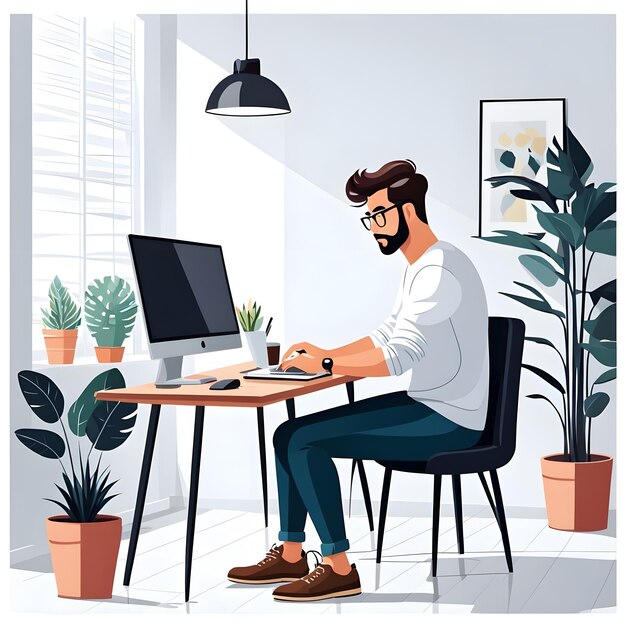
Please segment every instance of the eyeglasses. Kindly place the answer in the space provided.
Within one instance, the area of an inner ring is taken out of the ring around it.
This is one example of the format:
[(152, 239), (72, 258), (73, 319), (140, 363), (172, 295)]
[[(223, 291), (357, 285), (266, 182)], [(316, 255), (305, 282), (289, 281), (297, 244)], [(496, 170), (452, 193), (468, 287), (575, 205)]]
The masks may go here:
[(386, 224), (386, 218), (384, 214), (388, 211), (395, 208), (401, 208), (404, 202), (383, 208), (384, 207), (377, 207), (373, 214), (364, 216), (360, 218), (363, 225), (368, 231), (371, 230), (371, 221), (374, 220), (379, 227), (384, 227)]

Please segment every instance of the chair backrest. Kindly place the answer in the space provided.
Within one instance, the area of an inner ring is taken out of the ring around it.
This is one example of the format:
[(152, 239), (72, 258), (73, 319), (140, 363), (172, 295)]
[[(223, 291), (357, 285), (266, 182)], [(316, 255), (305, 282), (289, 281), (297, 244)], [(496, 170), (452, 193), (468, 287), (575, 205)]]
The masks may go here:
[(525, 324), (521, 319), (501, 317), (490, 317), (488, 330), (489, 338), (489, 393), (487, 415), (484, 431), (478, 446), (496, 446), (499, 450), (500, 461), (503, 465), (511, 459), (515, 450), (518, 402), (520, 378), (525, 329)]

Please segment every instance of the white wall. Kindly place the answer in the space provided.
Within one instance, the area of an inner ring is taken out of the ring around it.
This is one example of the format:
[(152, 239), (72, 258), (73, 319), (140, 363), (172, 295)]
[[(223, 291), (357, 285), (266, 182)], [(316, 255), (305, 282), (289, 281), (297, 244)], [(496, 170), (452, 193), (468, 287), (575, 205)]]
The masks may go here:
[[(182, 42), (177, 50), (177, 194), (176, 237), (222, 245), (233, 299), (238, 306), (252, 298), (261, 304), (265, 323), (274, 317), (270, 339), (282, 338), (284, 326), (284, 176), (283, 155), (284, 120), (280, 118), (238, 120), (240, 125), (254, 127), (256, 133), (272, 138), (278, 157), (270, 156), (235, 133), (217, 117), (203, 112), (212, 87), (225, 75), (220, 67)], [(206, 412), (200, 495), (200, 500), (257, 500), (260, 496), (259, 455), (255, 409), (208, 407)], [(184, 483), (183, 495), (187, 495), (193, 433), (193, 408), (178, 408), (178, 452)], [(189, 373), (251, 360), (245, 341), (241, 349), (184, 359), (184, 371)], [(271, 450), (271, 434), (277, 424), (286, 417), (284, 405), (266, 409), (269, 444)]]
[[(196, 160), (226, 153), (229, 166), (243, 172), (256, 148), (284, 164), (285, 300), (285, 343), (303, 339), (331, 347), (368, 332), (389, 311), (400, 275), (403, 259), (382, 257), (364, 229), (357, 222), (358, 211), (347, 206), (343, 193), (346, 178), (358, 168), (374, 169), (391, 158), (412, 158), (429, 180), (428, 213), (436, 233), (467, 251), (480, 271), (488, 295), (490, 314), (523, 317), (531, 334), (553, 336), (553, 323), (498, 294), (511, 289), (514, 278), (527, 280), (513, 250), (471, 239), (478, 231), (478, 127), (479, 99), (567, 97), (569, 124), (595, 160), (595, 181), (615, 180), (615, 19), (600, 15), (355, 15), (256, 15), (250, 17), (250, 56), (260, 56), (263, 73), (283, 87), (294, 112), (284, 119), (284, 132), (268, 132), (265, 120), (216, 121), (213, 147), (206, 152), (178, 150), (178, 173), (192, 167), (201, 176)], [(520, 404), (517, 454), (501, 474), (507, 505), (543, 507), (539, 456), (558, 450), (561, 441), (559, 420), (523, 397)], [(208, 72), (198, 72), (187, 90), (179, 83), (179, 104), (193, 98), (195, 110), (200, 111), (216, 77), (231, 71), (233, 58), (242, 55), (241, 16), (179, 15), (178, 35), (181, 42), (199, 53)], [(393, 499), (430, 501), (431, 483), (424, 477), (397, 476), (394, 480)], [(595, 450), (615, 454), (615, 404), (594, 423), (593, 440)], [(299, 399), (297, 409), (300, 415), (346, 401), (342, 389)], [(402, 378), (357, 382), (357, 398), (405, 386)], [(557, 364), (537, 346), (526, 347), (526, 360), (553, 371)], [(464, 501), (482, 503), (484, 497), (477, 481), (468, 480)], [(226, 477), (234, 499), (244, 493), (238, 469)], [(615, 265), (611, 259), (598, 267), (598, 283), (611, 276)], [(539, 382), (525, 374), (521, 393), (538, 392)], [(380, 487), (381, 468), (369, 463), (376, 498)], [(193, 130), (202, 137), (210, 124), (199, 115)], [(232, 257), (249, 255), (244, 245), (233, 246)], [(267, 202), (263, 189), (251, 193), (257, 203)], [(268, 236), (271, 230), (260, 223), (256, 236)], [(318, 269), (308, 264), (314, 259), (322, 263)], [(192, 123), (179, 111), (179, 122)], [(187, 181), (195, 189), (207, 184)]]

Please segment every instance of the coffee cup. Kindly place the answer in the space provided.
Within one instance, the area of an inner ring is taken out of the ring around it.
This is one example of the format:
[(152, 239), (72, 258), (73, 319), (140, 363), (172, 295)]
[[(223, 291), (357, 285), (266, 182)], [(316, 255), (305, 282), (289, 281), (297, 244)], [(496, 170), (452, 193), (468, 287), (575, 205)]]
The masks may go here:
[(280, 363), (280, 343), (276, 342), (267, 342), (267, 347), (268, 361), (270, 366), (277, 365)]

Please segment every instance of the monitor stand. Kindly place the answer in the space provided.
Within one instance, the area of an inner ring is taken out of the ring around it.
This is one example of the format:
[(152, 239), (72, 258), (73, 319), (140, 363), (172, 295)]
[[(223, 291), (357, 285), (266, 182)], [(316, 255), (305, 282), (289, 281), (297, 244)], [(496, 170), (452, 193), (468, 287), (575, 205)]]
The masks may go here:
[(181, 385), (197, 385), (215, 381), (218, 379), (212, 376), (208, 376), (195, 378), (181, 378), (183, 357), (181, 356), (174, 356), (160, 359), (155, 385), (158, 388), (166, 388), (177, 387)]

